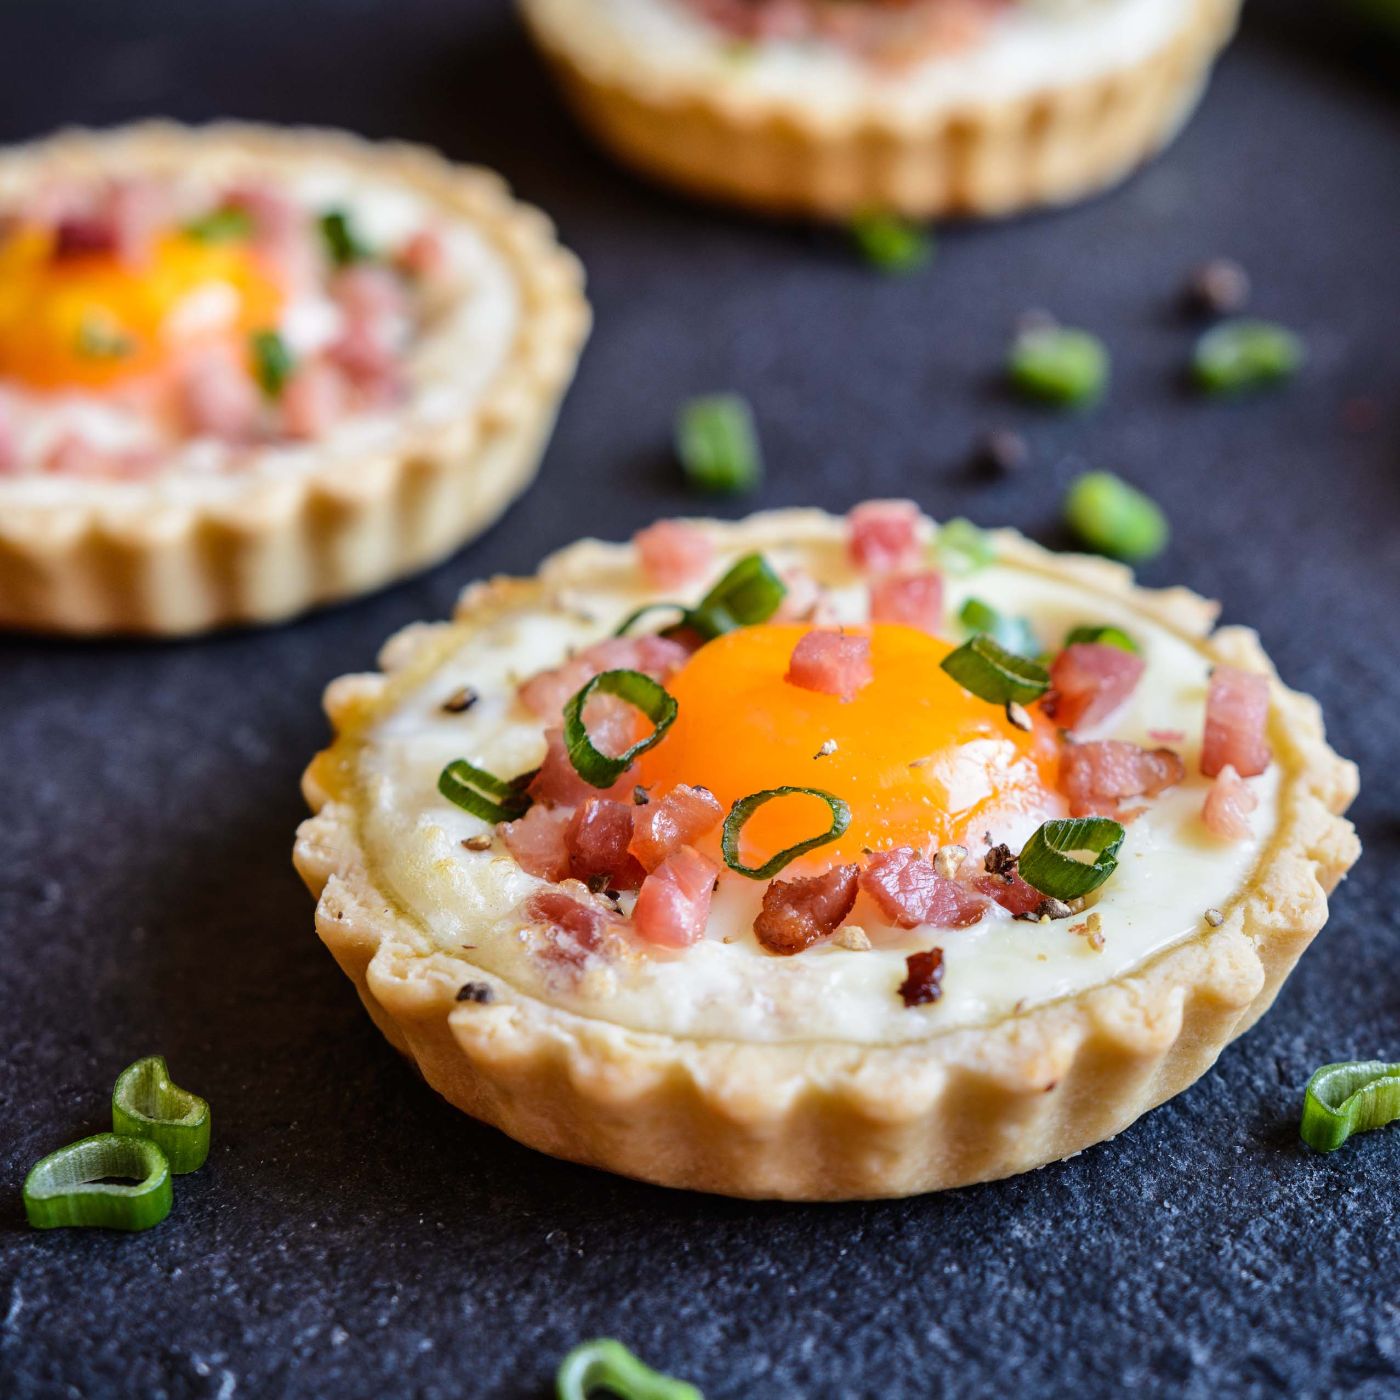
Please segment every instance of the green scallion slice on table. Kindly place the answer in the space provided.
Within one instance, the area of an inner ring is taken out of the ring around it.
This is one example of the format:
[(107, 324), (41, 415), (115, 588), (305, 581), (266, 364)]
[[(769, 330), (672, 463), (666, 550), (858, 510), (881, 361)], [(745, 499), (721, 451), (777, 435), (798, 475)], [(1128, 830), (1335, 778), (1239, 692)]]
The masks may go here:
[[(1047, 820), (1027, 841), (1018, 858), (1018, 871), (1028, 884), (1051, 898), (1067, 901), (1087, 894), (1105, 882), (1117, 868), (1117, 856), (1126, 834), (1120, 822), (1102, 817)], [(1092, 863), (1079, 859), (1076, 853), (1093, 855)]]
[(1110, 472), (1083, 473), (1071, 485), (1065, 500), (1064, 510), (1066, 522), (1083, 543), (1102, 554), (1129, 561), (1145, 561), (1161, 553), (1170, 538), (1170, 528), (1162, 511), (1151, 498)]
[(132, 1064), (118, 1076), (112, 1095), (113, 1131), (121, 1136), (147, 1138), (161, 1148), (173, 1173), (182, 1174), (199, 1169), (208, 1157), (211, 1126), (209, 1106), (205, 1100), (173, 1084), (163, 1056), (148, 1056)]
[(870, 266), (888, 274), (908, 275), (932, 261), (934, 241), (928, 229), (888, 212), (870, 210), (854, 216), (849, 227), (852, 240), (864, 259)]
[(337, 267), (345, 267), (357, 262), (370, 260), (374, 254), (361, 237), (348, 210), (335, 208), (324, 211), (319, 220), (319, 226), (324, 244), (331, 261)]
[(1018, 656), (1036, 660), (1043, 651), (1027, 619), (1020, 616), (1003, 614), (979, 598), (973, 597), (966, 601), (959, 613), (959, 621), (970, 634), (988, 636), (1004, 649)]
[(250, 346), (252, 355), (254, 376), (266, 397), (274, 400), (280, 397), (295, 367), (295, 360), (283, 337), (277, 331), (268, 329), (253, 333)]
[(463, 758), (447, 764), (439, 776), (438, 789), (442, 796), (482, 820), (493, 823), (511, 821), (521, 817), (532, 803), (524, 789), (527, 774), (511, 780), (503, 780), (486, 770), (476, 767)]
[(1139, 654), (1140, 648), (1134, 639), (1126, 632), (1118, 627), (1107, 625), (1079, 625), (1070, 630), (1066, 636), (1064, 646), (1068, 646), (1081, 643), (1088, 643), (1112, 646), (1131, 654)]
[(1064, 407), (1088, 406), (1102, 397), (1109, 379), (1109, 358), (1102, 341), (1086, 331), (1050, 325), (1033, 327), (1021, 332), (1013, 342), (1007, 358), (1007, 373), (1012, 386), (1024, 396), (1041, 402)]
[(566, 1355), (557, 1372), (556, 1381), (556, 1400), (589, 1400), (601, 1394), (613, 1396), (618, 1400), (704, 1400), (701, 1391), (690, 1383), (662, 1374), (647, 1366), (620, 1342), (612, 1339), (599, 1339), (579, 1344)]
[(1337, 1062), (1323, 1066), (1314, 1073), (1306, 1087), (1300, 1129), (1302, 1140), (1313, 1149), (1328, 1152), (1337, 1150), (1354, 1134), (1382, 1127), (1400, 1118), (1400, 1064), (1377, 1061)]
[[(726, 865), (737, 873), (756, 880), (769, 880), (802, 854), (836, 840), (849, 828), (852, 814), (847, 803), (833, 794), (821, 789), (790, 786), (784, 786), (755, 793), (736, 802), (725, 819), (722, 830), (721, 848)], [(803, 795), (816, 798), (825, 803), (831, 814), (830, 826), (826, 831), (782, 850), (759, 866), (744, 865), (740, 852), (741, 837), (744, 826), (757, 810), (771, 801), (793, 795)]]
[(1225, 322), (1204, 333), (1196, 343), (1191, 364), (1193, 378), (1201, 389), (1211, 394), (1232, 395), (1270, 387), (1291, 378), (1301, 368), (1305, 355), (1302, 340), (1291, 331), (1271, 322), (1239, 319)]
[(945, 573), (956, 576), (970, 575), (995, 561), (995, 551), (985, 532), (967, 519), (959, 517), (949, 520), (938, 528), (935, 544), (940, 565)]
[[(636, 758), (660, 742), (673, 723), (678, 713), (678, 704), (659, 682), (639, 671), (620, 669), (603, 672), (589, 680), (564, 706), (564, 740), (572, 766), (585, 781), (596, 788), (607, 788), (617, 781)], [(592, 744), (582, 715), (587, 702), (594, 694), (608, 694), (622, 699), (643, 713), (654, 725), (652, 732), (616, 756), (603, 753)]]
[(738, 494), (755, 489), (761, 483), (763, 472), (762, 456), (751, 410), (746, 400), (735, 394), (717, 394), (693, 399), (683, 404), (677, 416), (675, 431), (675, 450), (688, 484), (701, 491), (714, 494)]
[(31, 1168), (23, 1185), (23, 1199), (28, 1222), (39, 1229), (72, 1226), (135, 1230), (147, 1229), (165, 1219), (173, 1205), (171, 1169), (161, 1148), (151, 1139), (104, 1133), (74, 1142), (46, 1156)]
[(698, 605), (686, 614), (685, 623), (707, 641), (731, 631), (768, 621), (778, 609), (786, 592), (786, 586), (761, 554), (750, 554), (738, 560), (702, 599)]
[(253, 222), (248, 210), (231, 205), (217, 208), (185, 225), (183, 231), (186, 236), (196, 241), (211, 244), (247, 241), (253, 235)]
[(979, 698), (994, 704), (1003, 705), (1013, 702), (1024, 704), (1039, 698), (1049, 687), (1049, 672), (1038, 661), (1012, 653), (988, 635), (980, 633), (947, 655), (939, 666), (961, 686)]

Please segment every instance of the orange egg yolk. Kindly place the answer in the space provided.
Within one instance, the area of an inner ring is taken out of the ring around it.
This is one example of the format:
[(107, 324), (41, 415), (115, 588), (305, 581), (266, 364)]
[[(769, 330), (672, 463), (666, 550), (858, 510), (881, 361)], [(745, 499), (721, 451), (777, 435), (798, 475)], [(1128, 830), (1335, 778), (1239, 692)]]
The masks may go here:
[[(873, 677), (850, 701), (799, 687), (784, 679), (794, 646), (809, 627), (774, 623), (735, 631), (703, 646), (666, 685), (678, 703), (678, 716), (662, 742), (639, 759), (640, 783), (663, 789), (678, 782), (708, 788), (728, 810), (734, 802), (758, 791), (784, 786), (820, 787), (847, 802), (852, 822), (842, 838), (815, 851), (813, 861), (858, 860), (864, 850), (910, 845), (921, 850), (1004, 828), (1010, 818), (1061, 816), (1064, 801), (1055, 794), (1058, 743), (1052, 724), (1036, 713), (1029, 732), (1012, 725), (1001, 708), (968, 694), (940, 666), (951, 645), (910, 627), (885, 623), (855, 630), (870, 637)], [(829, 827), (831, 810), (820, 800), (804, 795), (778, 798), (756, 811), (744, 828), (743, 859), (754, 864)]]
[(132, 267), (107, 252), (54, 259), (50, 231), (24, 228), (0, 243), (0, 375), (41, 391), (71, 388), (101, 390), (146, 377), (177, 364), (188, 350), (226, 343), (242, 356), (253, 331), (276, 325), (282, 300), (281, 289), (244, 244), (202, 242), (174, 230), (157, 239), (144, 263)]

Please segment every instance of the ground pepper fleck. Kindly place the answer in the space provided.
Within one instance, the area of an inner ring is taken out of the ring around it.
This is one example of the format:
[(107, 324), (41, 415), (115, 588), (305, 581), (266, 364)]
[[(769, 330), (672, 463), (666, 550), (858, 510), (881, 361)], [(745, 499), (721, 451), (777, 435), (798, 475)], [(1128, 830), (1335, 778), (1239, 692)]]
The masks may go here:
[(479, 1004), (488, 1004), (494, 1000), (494, 992), (489, 985), (479, 982), (467, 982), (458, 991), (455, 998), (457, 1002), (467, 1002)]

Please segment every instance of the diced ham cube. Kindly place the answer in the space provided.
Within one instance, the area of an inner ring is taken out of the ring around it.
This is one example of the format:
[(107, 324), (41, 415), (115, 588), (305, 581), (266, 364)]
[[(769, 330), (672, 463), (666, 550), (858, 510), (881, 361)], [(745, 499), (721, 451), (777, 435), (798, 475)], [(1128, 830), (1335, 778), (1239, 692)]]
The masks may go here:
[(1033, 914), (1045, 898), (1043, 894), (1030, 885), (1016, 872), (1012, 872), (1008, 878), (990, 874), (979, 875), (972, 882), (974, 889), (990, 898), (1014, 915)]
[(931, 862), (909, 846), (873, 853), (860, 873), (860, 887), (875, 903), (884, 917), (899, 927), (908, 928), (924, 925), (946, 928), (966, 927), (979, 921), (986, 911), (986, 901), (956, 882), (939, 876)]
[(1215, 779), (1203, 803), (1202, 820), (1211, 833), (1227, 841), (1245, 840), (1253, 834), (1249, 816), (1259, 806), (1259, 798), (1231, 765), (1225, 764)]
[(848, 515), (849, 537), (848, 547), (853, 562), (865, 572), (874, 574), (912, 569), (918, 564), (921, 551), (918, 536), (919, 509), (913, 502), (902, 500), (876, 500), (857, 505)]
[(656, 588), (669, 590), (682, 588), (704, 577), (713, 565), (715, 550), (714, 541), (696, 526), (677, 520), (660, 520), (636, 533), (632, 540), (638, 552), (642, 569), (649, 583)]
[(365, 323), (372, 329), (403, 315), (407, 306), (407, 295), (401, 279), (391, 269), (380, 264), (360, 262), (338, 271), (331, 280), (329, 292), (349, 321)]
[(200, 356), (184, 368), (178, 386), (178, 407), (185, 430), (191, 435), (215, 437), (226, 442), (244, 442), (253, 436), (259, 420), (261, 405), (257, 388), (243, 366), (226, 354)]
[(679, 784), (659, 797), (653, 794), (648, 802), (631, 810), (632, 832), (629, 849), (647, 870), (652, 870), (683, 845), (692, 845), (720, 822), (724, 811), (718, 800), (706, 789)]
[(537, 803), (529, 808), (521, 819), (501, 824), (499, 829), (506, 848), (525, 872), (555, 883), (569, 875), (569, 856), (565, 836), (573, 814), (568, 808), (551, 809)]
[(1141, 680), (1145, 667), (1142, 658), (1112, 645), (1097, 643), (1075, 643), (1062, 650), (1050, 667), (1051, 688), (1041, 703), (1044, 710), (1060, 727), (1072, 731), (1090, 727), (1107, 718), (1127, 700)]
[(803, 635), (794, 647), (785, 678), (787, 682), (801, 688), (838, 697), (849, 702), (873, 677), (870, 639), (865, 636), (839, 632), (814, 630)]
[(758, 942), (770, 953), (785, 956), (797, 954), (813, 944), (834, 934), (849, 914), (857, 896), (859, 885), (859, 869), (853, 863), (834, 867), (822, 875), (770, 883), (763, 897), (762, 908), (752, 927)]
[(1266, 738), (1269, 704), (1269, 683), (1266, 676), (1221, 664), (1212, 673), (1208, 692), (1201, 760), (1201, 773), (1214, 777), (1230, 764), (1241, 778), (1255, 776), (1265, 771), (1272, 759), (1272, 752)]
[(698, 942), (705, 934), (718, 866), (691, 847), (682, 847), (663, 861), (643, 882), (632, 913), (633, 928), (639, 937), (658, 946), (682, 948)]
[(446, 270), (448, 263), (447, 246), (441, 233), (434, 229), (424, 227), (411, 235), (397, 251), (395, 261), (398, 267), (409, 276), (422, 279), (437, 276)]
[(70, 432), (59, 437), (48, 449), (43, 458), (42, 469), (52, 475), (101, 477), (119, 474), (119, 458), (98, 448), (80, 434)]
[(397, 399), (403, 385), (399, 362), (383, 326), (363, 320), (352, 320), (327, 350), (328, 357), (343, 373), (363, 399), (372, 404), (389, 404)]
[(632, 833), (632, 803), (609, 798), (595, 797), (586, 800), (574, 814), (565, 834), (570, 874), (595, 889), (634, 890), (640, 886), (646, 872), (628, 848)]
[(870, 587), (870, 617), (873, 622), (902, 624), (936, 635), (941, 629), (943, 620), (943, 588), (941, 575), (932, 569), (917, 572), (888, 574), (875, 578)]
[(1096, 815), (1117, 816), (1119, 800), (1135, 797), (1153, 797), (1184, 780), (1186, 769), (1181, 757), (1168, 748), (1147, 749), (1127, 741), (1109, 740), (1066, 745), (1061, 756), (1059, 786), (1069, 799), (1071, 816)]
[(605, 671), (623, 669), (640, 671), (663, 683), (688, 659), (689, 651), (677, 641), (653, 635), (636, 637), (608, 638), (588, 648), (559, 666), (541, 672), (523, 682), (518, 691), (521, 700), (536, 716), (547, 720), (558, 719), (568, 701), (593, 677)]
[(297, 289), (308, 285), (319, 273), (318, 247), (313, 235), (311, 218), (307, 211), (275, 186), (249, 183), (231, 188), (220, 203), (222, 207), (243, 210), (251, 219), (253, 247), (262, 259), (288, 288)]
[(283, 430), (288, 437), (304, 440), (314, 440), (325, 436), (343, 416), (348, 406), (348, 386), (339, 371), (327, 363), (313, 361), (304, 364), (297, 369), (285, 386), (280, 401)]
[(522, 908), (525, 918), (542, 929), (548, 939), (542, 952), (546, 957), (576, 970), (582, 967), (589, 957), (603, 952), (610, 929), (621, 921), (594, 904), (575, 899), (561, 891), (545, 890), (531, 895)]
[[(571, 763), (560, 727), (546, 730), (547, 751), (539, 771), (528, 787), (528, 793), (536, 802), (552, 806), (576, 807), (589, 799), (601, 796), (622, 799), (630, 797), (634, 782), (631, 768), (610, 788), (599, 789), (586, 782)], [(616, 732), (611, 723), (600, 725), (588, 723), (589, 732), (595, 747), (602, 752), (610, 752), (616, 741)], [(626, 747), (629, 740), (625, 738), (616, 747), (618, 751)]]
[(106, 193), (103, 202), (104, 215), (110, 220), (113, 232), (113, 250), (118, 259), (129, 266), (138, 266), (147, 261), (156, 235), (170, 213), (167, 192), (158, 183), (149, 180), (129, 179), (113, 182)]

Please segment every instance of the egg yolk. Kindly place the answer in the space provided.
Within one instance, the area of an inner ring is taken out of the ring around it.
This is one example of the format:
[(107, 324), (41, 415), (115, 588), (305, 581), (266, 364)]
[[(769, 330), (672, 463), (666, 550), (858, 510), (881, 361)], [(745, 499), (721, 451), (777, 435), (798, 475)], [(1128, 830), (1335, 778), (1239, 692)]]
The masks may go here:
[[(1002, 708), (969, 695), (940, 667), (952, 646), (914, 628), (891, 624), (845, 629), (870, 636), (873, 677), (850, 701), (799, 687), (784, 678), (794, 646), (809, 627), (773, 623), (734, 631), (700, 648), (666, 685), (678, 703), (678, 716), (662, 742), (639, 759), (640, 783), (663, 789), (679, 782), (708, 788), (726, 808), (754, 792), (783, 786), (820, 787), (847, 802), (852, 822), (842, 838), (815, 851), (812, 861), (858, 860), (864, 850), (908, 845), (923, 849), (1005, 829), (1008, 819), (1062, 815), (1065, 806), (1054, 790), (1058, 760), (1054, 727), (1037, 713), (1028, 732), (1011, 725)], [(830, 827), (831, 811), (819, 798), (797, 795), (776, 799), (757, 810), (744, 827), (743, 858), (752, 864)]]
[(26, 228), (0, 243), (0, 375), (41, 391), (69, 388), (100, 390), (150, 375), (173, 364), (189, 349), (227, 342), (242, 353), (252, 332), (277, 324), (282, 292), (246, 246), (235, 243), (205, 243), (174, 230), (158, 238), (141, 266), (128, 265), (109, 253), (94, 252), (55, 260), (51, 232)]

